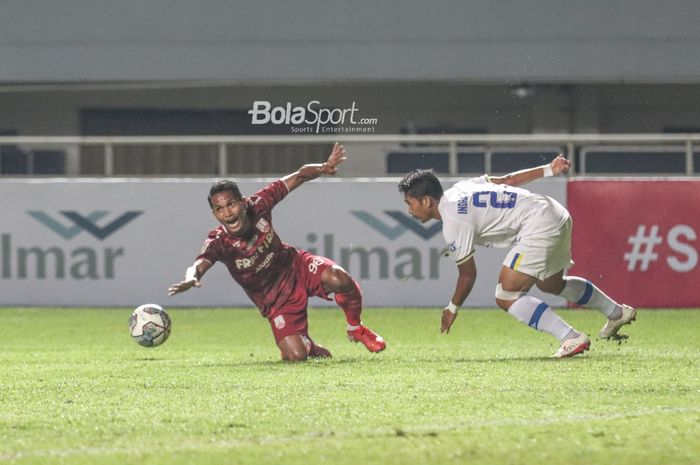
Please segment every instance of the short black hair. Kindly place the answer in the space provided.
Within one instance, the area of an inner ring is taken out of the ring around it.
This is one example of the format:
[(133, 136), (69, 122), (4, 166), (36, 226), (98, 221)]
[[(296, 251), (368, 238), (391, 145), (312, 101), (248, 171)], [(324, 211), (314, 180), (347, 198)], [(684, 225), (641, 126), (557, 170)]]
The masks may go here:
[(232, 181), (228, 180), (221, 180), (213, 183), (210, 189), (209, 194), (207, 198), (209, 206), (213, 208), (212, 201), (212, 197), (216, 194), (223, 192), (230, 192), (237, 200), (241, 200), (242, 196), (240, 191), (236, 183)]
[(428, 196), (439, 200), (443, 194), (443, 189), (440, 182), (432, 170), (417, 169), (406, 174), (398, 184), (399, 192), (403, 193), (411, 197), (418, 198)]

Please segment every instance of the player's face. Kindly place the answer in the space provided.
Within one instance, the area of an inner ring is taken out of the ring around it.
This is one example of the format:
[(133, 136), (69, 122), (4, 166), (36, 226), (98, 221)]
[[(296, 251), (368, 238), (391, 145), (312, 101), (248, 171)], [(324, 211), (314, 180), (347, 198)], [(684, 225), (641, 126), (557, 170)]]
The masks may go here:
[(240, 199), (236, 198), (231, 192), (225, 191), (213, 195), (211, 200), (212, 204), (212, 211), (217, 220), (226, 228), (229, 233), (236, 235), (243, 235), (248, 229), (248, 220), (244, 202)]
[(430, 198), (426, 196), (420, 199), (404, 194), (404, 200), (408, 207), (408, 213), (413, 217), (423, 223), (427, 221), (432, 218), (431, 213), (430, 207), (431, 205)]

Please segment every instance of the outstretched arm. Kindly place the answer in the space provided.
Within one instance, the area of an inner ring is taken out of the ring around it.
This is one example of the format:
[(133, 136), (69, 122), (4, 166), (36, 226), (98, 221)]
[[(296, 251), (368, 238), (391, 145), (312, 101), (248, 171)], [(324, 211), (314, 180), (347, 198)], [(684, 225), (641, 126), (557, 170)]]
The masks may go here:
[(459, 273), (455, 290), (449, 305), (443, 311), (441, 323), (441, 333), (449, 333), (450, 328), (457, 316), (458, 307), (461, 305), (470, 293), (476, 280), (477, 272), (474, 258), (473, 257), (458, 266)]
[(337, 171), (337, 166), (347, 159), (345, 150), (342, 145), (335, 143), (331, 153), (327, 161), (319, 164), (309, 164), (302, 166), (299, 170), (284, 177), (282, 179), (286, 184), (290, 192), (298, 187), (305, 182), (312, 180), (322, 175), (334, 175)]
[(209, 261), (200, 259), (187, 269), (183, 280), (170, 286), (168, 290), (168, 295), (172, 296), (172, 295), (186, 291), (193, 287), (201, 287), (200, 279), (212, 265)]
[(489, 176), (489, 180), (495, 184), (506, 184), (512, 186), (518, 186), (535, 180), (542, 177), (557, 175), (568, 172), (571, 164), (570, 160), (567, 159), (560, 153), (551, 163), (532, 168), (521, 170), (498, 177), (493, 177)]

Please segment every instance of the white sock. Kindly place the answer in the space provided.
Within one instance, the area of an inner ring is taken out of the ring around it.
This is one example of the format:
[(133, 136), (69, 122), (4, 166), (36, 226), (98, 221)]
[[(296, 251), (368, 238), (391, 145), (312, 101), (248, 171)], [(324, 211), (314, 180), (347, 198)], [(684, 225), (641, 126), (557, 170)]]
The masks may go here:
[(573, 303), (595, 309), (601, 312), (608, 318), (613, 320), (618, 319), (622, 316), (621, 306), (605, 294), (593, 283), (583, 278), (572, 276), (568, 276), (564, 278), (566, 285), (560, 295)]
[(508, 313), (532, 328), (552, 335), (557, 338), (561, 342), (569, 338), (578, 336), (578, 332), (576, 331), (555, 313), (548, 304), (541, 300), (531, 296), (526, 295), (516, 300), (509, 308)]

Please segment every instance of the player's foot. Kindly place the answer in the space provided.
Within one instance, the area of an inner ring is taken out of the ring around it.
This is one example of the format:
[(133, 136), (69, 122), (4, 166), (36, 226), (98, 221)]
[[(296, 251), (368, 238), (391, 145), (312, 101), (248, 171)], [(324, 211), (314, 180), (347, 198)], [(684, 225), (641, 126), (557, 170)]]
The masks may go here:
[(332, 355), (329, 350), (322, 346), (315, 343), (312, 343), (308, 356), (312, 358), (332, 358)]
[(351, 331), (347, 331), (348, 339), (352, 342), (362, 342), (370, 352), (380, 352), (386, 348), (386, 344), (382, 337), (372, 331), (368, 328), (362, 325)]
[(590, 346), (590, 338), (585, 334), (580, 332), (579, 336), (565, 340), (554, 355), (555, 358), (568, 358), (588, 350)]
[(630, 306), (624, 304), (621, 306), (622, 316), (614, 321), (609, 319), (599, 332), (599, 338), (604, 339), (608, 339), (616, 335), (620, 328), (625, 325), (629, 324), (636, 319), (636, 309)]

